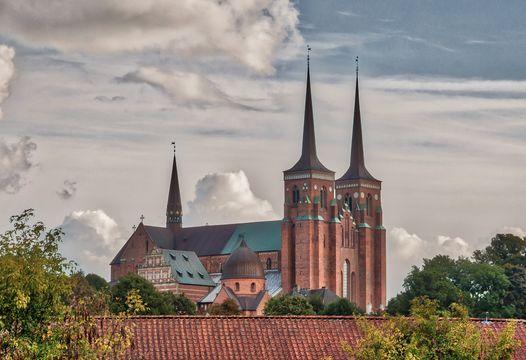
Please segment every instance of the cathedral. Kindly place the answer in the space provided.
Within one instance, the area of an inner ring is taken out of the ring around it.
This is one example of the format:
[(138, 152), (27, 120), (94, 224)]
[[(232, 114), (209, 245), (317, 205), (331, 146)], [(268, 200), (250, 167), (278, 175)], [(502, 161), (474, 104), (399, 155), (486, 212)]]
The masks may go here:
[(329, 290), (338, 296), (347, 298), (369, 313), (383, 309), (386, 303), (386, 231), (382, 224), (381, 181), (372, 176), (365, 166), (359, 95), (359, 83), (357, 70), (350, 164), (346, 172), (337, 179), (334, 172), (325, 167), (317, 156), (309, 64), (307, 71), (302, 150), (299, 160), (289, 169), (283, 172), (284, 213), (282, 220), (189, 227), (183, 227), (183, 215), (176, 159), (174, 154), (166, 215), (166, 227), (147, 226), (141, 222), (111, 263), (111, 280), (116, 281), (131, 271), (148, 279), (161, 291), (183, 292), (203, 309), (229, 298), (236, 302), (244, 314), (261, 314), (264, 304), (269, 298), (282, 293)]

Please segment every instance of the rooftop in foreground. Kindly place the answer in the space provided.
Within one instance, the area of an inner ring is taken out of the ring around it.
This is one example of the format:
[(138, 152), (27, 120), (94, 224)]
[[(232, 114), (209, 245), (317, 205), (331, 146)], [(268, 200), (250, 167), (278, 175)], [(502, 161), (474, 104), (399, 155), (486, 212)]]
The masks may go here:
[[(330, 356), (334, 359), (347, 359), (341, 349), (341, 341), (347, 341), (350, 345), (355, 344), (362, 337), (356, 317), (342, 316), (276, 316), (272, 317), (262, 316), (138, 316), (131, 319), (135, 336), (133, 349), (131, 349), (128, 357), (146, 359), (286, 359), (322, 359)], [(513, 359), (526, 360), (526, 321), (518, 320), (516, 336), (522, 344)], [(472, 319), (482, 326), (498, 331), (502, 329), (509, 320), (497, 319), (490, 319), (486, 322), (482, 319)], [(385, 318), (377, 317), (367, 317), (367, 321), (380, 322)]]

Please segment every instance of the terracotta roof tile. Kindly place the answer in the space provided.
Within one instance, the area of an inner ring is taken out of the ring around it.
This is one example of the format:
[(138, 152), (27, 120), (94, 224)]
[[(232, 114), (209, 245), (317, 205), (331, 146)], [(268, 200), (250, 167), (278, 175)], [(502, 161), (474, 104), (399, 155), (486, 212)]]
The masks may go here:
[[(240, 359), (320, 359), (330, 356), (334, 359), (346, 359), (339, 346), (344, 339), (352, 345), (361, 337), (356, 317), (320, 316), (295, 316), (275, 317), (253, 316), (138, 316), (131, 319), (135, 335), (134, 345), (126, 358), (157, 359)], [(526, 360), (526, 322), (519, 320), (516, 335), (522, 344), (515, 357), (518, 360)], [(492, 319), (487, 323), (478, 319), (474, 319), (479, 325), (498, 331), (506, 325), (506, 320)], [(381, 322), (383, 318), (367, 317), (368, 321)]]

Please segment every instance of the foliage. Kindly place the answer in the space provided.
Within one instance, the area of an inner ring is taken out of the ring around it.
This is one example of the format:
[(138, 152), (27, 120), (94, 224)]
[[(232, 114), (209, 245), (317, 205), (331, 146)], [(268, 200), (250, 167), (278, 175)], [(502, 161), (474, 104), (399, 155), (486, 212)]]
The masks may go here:
[(89, 285), (98, 291), (108, 291), (109, 289), (109, 285), (106, 280), (102, 277), (96, 274), (90, 273), (85, 276), (85, 278)]
[(131, 343), (131, 333), (125, 325), (125, 313), (119, 318), (114, 318), (105, 333), (101, 333), (94, 315), (107, 314), (106, 298), (90, 287), (85, 278), (80, 273), (72, 273), (74, 269), (72, 264), (62, 257), (58, 250), (62, 234), (60, 229), (47, 230), (42, 222), (29, 223), (34, 215), (33, 210), (26, 210), (22, 214), (10, 217), (12, 228), (0, 236), (0, 355), (1, 359), (52, 358), (81, 358), (85, 359), (108, 358), (120, 356)]
[(504, 300), (509, 292), (511, 284), (502, 267), (493, 264), (473, 262), (462, 257), (456, 260), (444, 255), (438, 255), (431, 259), (424, 259), (424, 263), (421, 269), (414, 266), (404, 281), (404, 291), (391, 300), (388, 305), (388, 311), (392, 314), (409, 314), (412, 299), (422, 296), (426, 296), (437, 301), (440, 310), (447, 310), (452, 303), (459, 303), (465, 305), (472, 316), (479, 316), (508, 317), (513, 315), (514, 307), (505, 304)]
[(241, 314), (239, 307), (236, 302), (232, 299), (226, 299), (220, 304), (212, 304), (208, 310), (209, 315), (237, 315)]
[(387, 360), (418, 359), (463, 359), (468, 360), (483, 359), (510, 359), (519, 344), (514, 338), (515, 328), (515, 323), (511, 321), (504, 330), (498, 333), (489, 333), (490, 330), (482, 329), (467, 318), (468, 312), (466, 308), (458, 304), (453, 303), (447, 311), (441, 310), (439, 302), (425, 297), (421, 297), (411, 300), (411, 318), (395, 317), (375, 321), (362, 319), (360, 325), (364, 337), (353, 347), (344, 342), (343, 350), (348, 354), (349, 358), (363, 360), (383, 359)]
[(350, 301), (346, 298), (340, 298), (333, 302), (329, 303), (325, 308), (322, 313), (325, 315), (358, 315), (363, 314), (363, 311), (357, 307), (357, 305)]
[(301, 296), (293, 296), (286, 294), (271, 298), (266, 304), (264, 310), (264, 315), (313, 315), (315, 314), (314, 310), (312, 306), (307, 300), (307, 299)]
[(503, 265), (507, 264), (526, 267), (526, 238), (521, 238), (511, 234), (497, 234), (491, 241), (490, 245), (483, 250), (478, 250), (474, 252), (474, 259), (479, 262), (499, 265)]
[(322, 314), (325, 308), (325, 306), (323, 302), (322, 297), (318, 295), (309, 295), (307, 298), (308, 303), (312, 306), (313, 309), (316, 314)]
[(142, 311), (138, 311), (137, 314), (163, 315), (176, 314), (195, 314), (196, 309), (195, 304), (183, 294), (175, 295), (170, 292), (159, 292), (152, 283), (144, 278), (134, 273), (131, 273), (120, 278), (116, 285), (111, 290), (111, 300), (110, 307), (112, 312), (117, 314), (121, 312), (129, 311), (126, 299), (131, 290), (136, 291), (144, 303), (145, 307)]

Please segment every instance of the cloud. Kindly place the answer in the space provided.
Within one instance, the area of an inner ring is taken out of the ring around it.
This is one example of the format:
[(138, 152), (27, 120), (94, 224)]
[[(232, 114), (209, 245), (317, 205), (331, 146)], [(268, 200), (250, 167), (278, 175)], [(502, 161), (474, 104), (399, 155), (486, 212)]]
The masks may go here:
[(400, 228), (393, 228), (390, 233), (390, 242), (391, 240), (396, 248), (397, 255), (400, 259), (405, 260), (412, 258), (416, 253), (420, 252), (424, 245), (424, 241), (417, 235), (408, 233), (406, 229)]
[(65, 234), (60, 249), (61, 253), (67, 258), (76, 262), (85, 273), (89, 273), (93, 272), (109, 278), (110, 262), (124, 242), (121, 230), (116, 221), (109, 216), (102, 210), (83, 210), (75, 211), (65, 217), (61, 227)]
[(227, 0), (223, 1), (207, 0), (180, 1), (162, 0), (113, 0), (101, 2), (85, 1), (57, 1), (37, 2), (29, 0), (12, 1), (0, 0), (0, 31), (32, 45), (52, 47), (64, 51), (96, 52), (137, 51), (148, 49), (170, 50), (179, 55), (188, 56), (216, 55), (229, 57), (258, 72), (271, 73), (273, 69), (271, 63), (276, 53), (280, 48), (299, 42), (301, 38), (297, 29), (298, 13), (290, 0)]
[(195, 186), (195, 198), (188, 203), (189, 210), (188, 219), (188, 223), (199, 224), (207, 223), (216, 224), (234, 222), (243, 222), (269, 220), (278, 218), (269, 201), (258, 198), (253, 192), (250, 187), (249, 180), (243, 171), (237, 172), (219, 173), (209, 174), (200, 179)]
[[(9, 84), (14, 75), (15, 69), (13, 61), (14, 55), (15, 57), (15, 52), (13, 48), (0, 44), (0, 105), (9, 95)], [(0, 118), (1, 120), (3, 116), (1, 106), (0, 109)]]
[(105, 103), (120, 102), (124, 101), (125, 99), (125, 97), (121, 96), (114, 96), (110, 97), (106, 96), (96, 96), (94, 99), (94, 100)]
[(25, 185), (24, 181), (23, 174), (28, 172), (34, 165), (31, 161), (32, 152), (36, 150), (37, 145), (29, 139), (31, 138), (26, 136), (21, 138), (18, 142), (9, 144), (0, 139), (0, 190), (10, 194), (16, 193)]
[(229, 106), (247, 109), (254, 109), (234, 99), (223, 91), (218, 85), (210, 80), (204, 75), (190, 72), (172, 71), (168, 72), (152, 67), (142, 67), (135, 71), (128, 73), (116, 80), (120, 82), (131, 83), (147, 84), (157, 89), (170, 97), (176, 103), (182, 106), (203, 108), (220, 105)]
[(507, 226), (509, 227), (504, 227), (500, 229), (497, 233), (502, 234), (502, 233), (507, 234), (512, 234), (519, 237), (526, 238), (526, 230), (522, 228), (518, 227), (511, 227)]
[(68, 180), (64, 180), (62, 188), (57, 191), (57, 195), (61, 198), (65, 200), (69, 199), (75, 195), (77, 189), (76, 185), (78, 184), (76, 182)]

